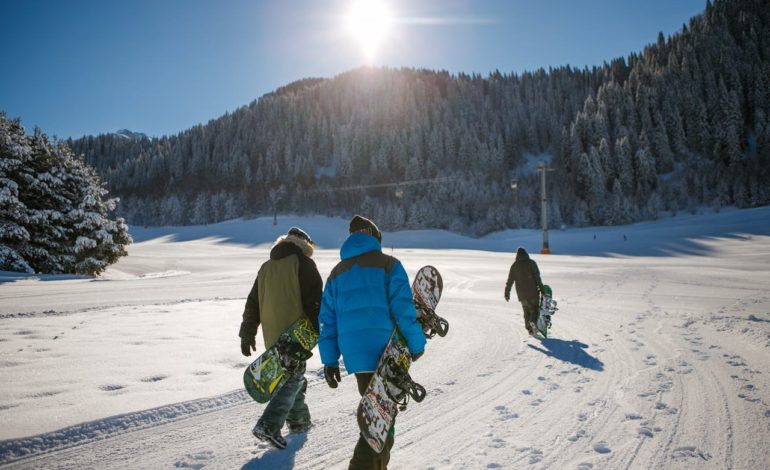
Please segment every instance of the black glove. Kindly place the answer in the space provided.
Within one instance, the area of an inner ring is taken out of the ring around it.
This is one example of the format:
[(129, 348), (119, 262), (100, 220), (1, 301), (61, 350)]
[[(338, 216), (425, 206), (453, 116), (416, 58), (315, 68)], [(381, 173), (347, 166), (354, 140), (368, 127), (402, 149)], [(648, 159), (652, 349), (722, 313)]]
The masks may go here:
[(412, 363), (418, 360), (424, 354), (424, 350), (423, 352), (416, 353), (412, 353), (411, 356)]
[(504, 297), (507, 303), (510, 299), (510, 294), (509, 292), (505, 292), (504, 295)]
[(256, 347), (255, 338), (253, 337), (249, 339), (247, 338), (241, 338), (241, 351), (244, 356), (250, 356), (252, 351), (256, 351)]
[(335, 366), (324, 366), (324, 376), (327, 383), (330, 388), (337, 388), (338, 384), (341, 380), (340, 372), (339, 367)]

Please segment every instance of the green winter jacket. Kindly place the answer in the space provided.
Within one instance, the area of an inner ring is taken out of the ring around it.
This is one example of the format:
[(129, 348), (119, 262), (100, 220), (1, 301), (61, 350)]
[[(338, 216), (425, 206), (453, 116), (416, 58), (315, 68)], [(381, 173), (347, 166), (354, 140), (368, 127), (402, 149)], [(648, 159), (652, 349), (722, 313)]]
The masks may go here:
[(306, 316), (318, 331), (318, 312), (322, 290), (322, 280), (312, 259), (305, 255), (293, 239), (283, 239), (271, 249), (270, 259), (262, 265), (247, 300), (239, 334), (241, 338), (253, 338), (261, 324), (265, 348), (271, 347), (282, 333), (297, 320)]
[(260, 311), (260, 317), (265, 347), (268, 348), (274, 344), (282, 333), (303, 315), (298, 274), (299, 268), (299, 262), (297, 256), (290, 256), (285, 258), (276, 260), (271, 259), (263, 264), (258, 274), (258, 288)]

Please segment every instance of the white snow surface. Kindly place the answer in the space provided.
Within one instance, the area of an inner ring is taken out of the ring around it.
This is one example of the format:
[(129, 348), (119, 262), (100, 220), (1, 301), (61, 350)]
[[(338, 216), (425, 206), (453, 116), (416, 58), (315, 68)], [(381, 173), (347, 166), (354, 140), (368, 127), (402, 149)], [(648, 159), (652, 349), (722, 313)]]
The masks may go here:
[[(423, 264), (435, 265), (444, 277), (444, 294), (436, 311), (451, 323), (448, 336), (429, 340), (425, 356), (413, 366), (412, 376), (428, 390), (427, 398), (398, 415), (390, 469), (596, 468), (770, 468), (770, 245), (770, 207), (677, 217), (629, 226), (550, 231), (551, 255), (539, 255), (542, 233), (536, 230), (506, 231), (475, 239), (437, 230), (384, 233), (384, 251), (400, 258), (411, 277)], [(338, 390), (326, 387), (317, 353), (309, 362), (307, 399), (315, 426), (309, 433), (288, 435), (288, 449), (279, 452), (256, 440), (249, 432), (265, 406), (253, 402), (242, 389), (242, 372), (251, 359), (241, 356), (237, 335), (246, 296), (275, 238), (294, 224), (303, 228), (317, 241), (315, 260), (324, 279), (338, 260), (338, 248), (347, 235), (347, 220), (322, 217), (279, 216), (276, 227), (269, 218), (184, 228), (133, 228), (129, 254), (97, 278), (0, 273), (0, 466), (11, 468), (141, 468), (346, 469), (358, 434), (355, 418), (358, 396), (354, 378), (345, 375)], [(528, 248), (559, 303), (551, 338), (542, 341), (526, 336), (519, 302), (503, 300), (504, 282), (518, 245)]]

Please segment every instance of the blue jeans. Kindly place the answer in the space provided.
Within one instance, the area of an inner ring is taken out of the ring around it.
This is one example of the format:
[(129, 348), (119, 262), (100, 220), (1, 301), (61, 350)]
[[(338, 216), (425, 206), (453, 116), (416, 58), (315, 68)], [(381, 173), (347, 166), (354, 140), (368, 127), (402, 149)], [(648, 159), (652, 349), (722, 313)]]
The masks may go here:
[(305, 402), (305, 396), (307, 385), (307, 381), (304, 376), (306, 368), (306, 364), (303, 360), (295, 373), (293, 373), (279, 390), (272, 397), (258, 422), (269, 429), (276, 434), (280, 434), (280, 431), (286, 422), (293, 424), (310, 423), (310, 415), (309, 410)]

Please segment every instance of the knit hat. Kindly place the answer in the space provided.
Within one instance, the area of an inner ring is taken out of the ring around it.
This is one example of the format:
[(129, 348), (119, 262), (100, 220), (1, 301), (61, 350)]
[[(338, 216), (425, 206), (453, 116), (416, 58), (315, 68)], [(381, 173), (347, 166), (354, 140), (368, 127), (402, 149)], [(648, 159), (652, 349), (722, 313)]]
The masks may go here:
[(380, 244), (381, 242), (381, 233), (377, 226), (370, 220), (364, 217), (359, 215), (355, 215), (352, 219), (350, 223), (349, 229), (349, 233), (353, 233), (361, 231), (365, 231), (375, 237)]
[(314, 243), (310, 237), (306, 232), (301, 229), (297, 227), (291, 227), (287, 233), (288, 236), (294, 236), (302, 240), (306, 241), (309, 245), (314, 245)]

